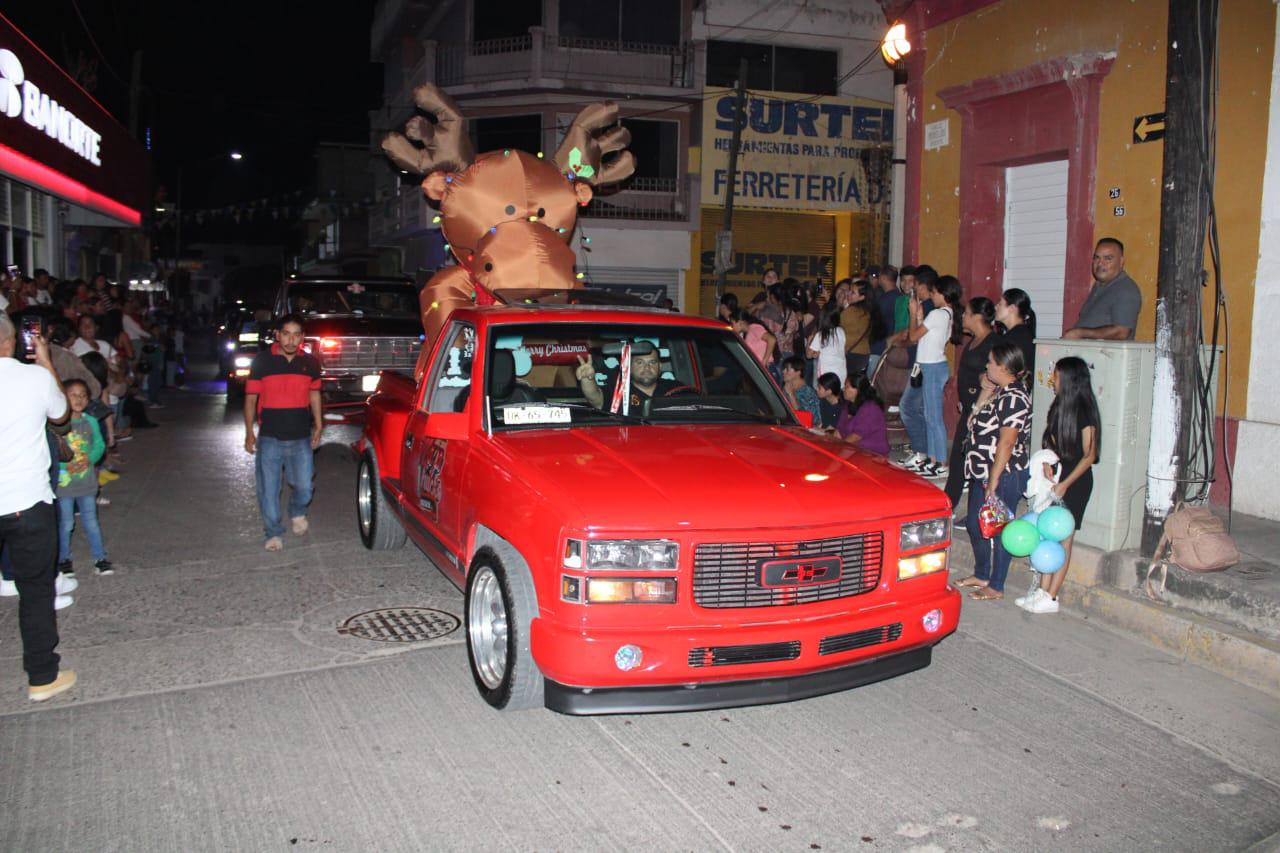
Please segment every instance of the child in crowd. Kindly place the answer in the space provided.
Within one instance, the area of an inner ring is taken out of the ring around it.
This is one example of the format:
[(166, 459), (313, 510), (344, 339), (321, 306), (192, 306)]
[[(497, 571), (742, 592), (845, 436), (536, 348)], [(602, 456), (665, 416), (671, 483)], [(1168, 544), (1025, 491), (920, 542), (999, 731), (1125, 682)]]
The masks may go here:
[(821, 418), (821, 430), (826, 431), (834, 431), (843, 405), (842, 391), (843, 385), (841, 378), (834, 373), (828, 372), (820, 375), (816, 382), (816, 392), (818, 396)]
[(794, 410), (810, 412), (812, 419), (812, 425), (818, 425), (821, 420), (819, 401), (815, 390), (804, 380), (805, 360), (799, 356), (789, 356), (782, 363), (782, 388), (789, 404)]
[(105, 445), (97, 420), (85, 413), (90, 403), (88, 386), (81, 380), (69, 380), (64, 387), (72, 413), (71, 428), (64, 440), (71, 450), (72, 460), (61, 464), (56, 492), (58, 505), (59, 529), (59, 570), (66, 575), (72, 573), (71, 540), (77, 509), (88, 538), (98, 575), (110, 575), (114, 570), (106, 554), (98, 521), (95, 497), (99, 487), (95, 466), (104, 457)]
[[(1065, 357), (1055, 364), (1049, 383), (1056, 396), (1050, 407), (1042, 440), (1042, 447), (1052, 450), (1059, 456), (1059, 471), (1053, 471), (1046, 465), (1045, 475), (1057, 481), (1052, 492), (1074, 516), (1076, 530), (1080, 529), (1093, 487), (1092, 466), (1098, 461), (1101, 442), (1099, 409), (1091, 384), (1091, 376), (1087, 363), (1078, 357)], [(1027, 596), (1014, 599), (1017, 605), (1033, 613), (1057, 613), (1059, 608), (1057, 597), (1069, 568), (1074, 534), (1062, 542), (1066, 555), (1062, 568), (1052, 574), (1039, 574), (1040, 587)]]
[(890, 451), (884, 405), (865, 373), (860, 373), (856, 376), (847, 378), (843, 386), (842, 395), (845, 404), (840, 412), (835, 431), (843, 440), (871, 453), (887, 457)]
[(737, 335), (744, 341), (747, 346), (765, 366), (772, 362), (776, 344), (776, 338), (759, 322), (751, 315), (736, 306), (729, 309), (726, 318)]

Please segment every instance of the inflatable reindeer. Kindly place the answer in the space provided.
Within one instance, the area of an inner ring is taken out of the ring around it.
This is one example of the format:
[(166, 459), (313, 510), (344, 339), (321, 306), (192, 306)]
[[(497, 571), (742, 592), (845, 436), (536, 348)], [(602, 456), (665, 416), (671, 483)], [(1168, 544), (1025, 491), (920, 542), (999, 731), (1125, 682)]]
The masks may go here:
[(589, 105), (578, 114), (552, 159), (508, 148), (475, 155), (458, 105), (438, 87), (428, 83), (414, 89), (415, 105), (435, 121), (418, 115), (406, 122), (403, 133), (389, 133), (382, 142), (383, 151), (398, 167), (424, 177), (423, 192), (440, 206), (441, 231), (459, 266), (442, 269), (428, 281), (420, 296), (421, 315), (427, 342), (423, 349), (423, 358), (455, 307), (493, 302), (493, 290), (521, 288), (556, 289), (576, 287), (575, 258), (568, 244), (576, 223), (577, 209), (593, 198), (593, 188), (622, 181), (635, 172), (634, 156), (625, 150), (630, 141), (629, 131), (617, 125), (617, 107), (611, 101)]

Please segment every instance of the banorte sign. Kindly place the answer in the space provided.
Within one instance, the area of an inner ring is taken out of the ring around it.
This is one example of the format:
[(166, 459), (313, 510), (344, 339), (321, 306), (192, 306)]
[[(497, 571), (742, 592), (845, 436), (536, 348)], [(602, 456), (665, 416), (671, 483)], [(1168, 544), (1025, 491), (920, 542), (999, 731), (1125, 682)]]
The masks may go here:
[(101, 135), (72, 112), (44, 93), (34, 81), (27, 79), (23, 66), (18, 56), (8, 49), (0, 48), (0, 110), (8, 119), (19, 119), (47, 135), (97, 167), (102, 165), (100, 155)]

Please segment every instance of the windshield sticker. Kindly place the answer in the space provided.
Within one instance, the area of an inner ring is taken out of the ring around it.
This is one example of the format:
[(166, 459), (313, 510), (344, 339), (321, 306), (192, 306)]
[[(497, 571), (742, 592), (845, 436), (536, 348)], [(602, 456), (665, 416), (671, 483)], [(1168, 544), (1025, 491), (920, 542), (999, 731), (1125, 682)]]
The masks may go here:
[(352, 283), (347, 286), (347, 291), (354, 294), (361, 294), (365, 292), (365, 287), (358, 283)]
[(504, 335), (497, 338), (494, 345), (498, 349), (505, 349), (514, 350), (521, 347), (523, 340), (523, 336), (517, 335)]
[(505, 425), (567, 424), (571, 422), (571, 411), (568, 407), (543, 405), (527, 405), (523, 406), (508, 406), (501, 409)]

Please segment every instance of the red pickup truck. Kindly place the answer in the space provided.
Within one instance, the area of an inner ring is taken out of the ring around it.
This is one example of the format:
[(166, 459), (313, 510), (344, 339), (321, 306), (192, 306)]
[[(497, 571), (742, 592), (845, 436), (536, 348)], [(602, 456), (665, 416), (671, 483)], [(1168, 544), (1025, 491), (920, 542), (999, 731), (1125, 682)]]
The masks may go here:
[(438, 339), (419, 385), (402, 374), (384, 373), (368, 404), (356, 478), (359, 533), (369, 549), (395, 549), (411, 538), (465, 594), (465, 630), (471, 668), (481, 697), (497, 708), (545, 707), (571, 714), (692, 710), (786, 701), (850, 688), (926, 667), (934, 645), (956, 629), (961, 602), (946, 573), (951, 534), (949, 501), (937, 487), (847, 444), (806, 428), (743, 342), (720, 323), (648, 309), (584, 304), (583, 291), (500, 293), (498, 305), (456, 310)]

